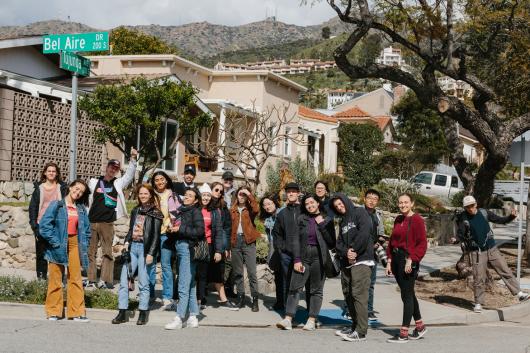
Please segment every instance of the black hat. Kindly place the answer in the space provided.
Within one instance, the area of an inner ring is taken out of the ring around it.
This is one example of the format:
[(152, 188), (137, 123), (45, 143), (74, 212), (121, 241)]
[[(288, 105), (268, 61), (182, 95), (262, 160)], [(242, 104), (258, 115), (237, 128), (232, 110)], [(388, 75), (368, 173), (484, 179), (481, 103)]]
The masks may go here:
[(196, 172), (194, 167), (191, 165), (187, 165), (184, 170), (184, 173), (182, 174), (193, 174), (191, 175), (196, 176)]
[(228, 171), (227, 171), (223, 173), (222, 178), (224, 180), (233, 180), (234, 178), (234, 176), (232, 172)]
[(286, 190), (289, 189), (297, 189), (295, 190), (300, 191), (300, 187), (299, 184), (298, 184), (294, 182), (290, 182), (286, 184), (284, 189)]
[(116, 159), (112, 159), (108, 161), (107, 166), (113, 166), (119, 168), (121, 167), (121, 162), (118, 160)]

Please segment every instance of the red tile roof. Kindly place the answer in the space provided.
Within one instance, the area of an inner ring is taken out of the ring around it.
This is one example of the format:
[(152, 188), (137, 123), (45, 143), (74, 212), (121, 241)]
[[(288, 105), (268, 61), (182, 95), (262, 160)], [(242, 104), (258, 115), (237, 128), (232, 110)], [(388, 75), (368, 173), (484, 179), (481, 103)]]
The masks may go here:
[(355, 106), (345, 111), (343, 111), (332, 115), (340, 120), (347, 118), (345, 119), (352, 118), (370, 117), (370, 115), (361, 109), (357, 106)]
[(337, 123), (338, 121), (335, 117), (326, 115), (302, 105), (299, 105), (298, 114), (303, 117), (306, 118), (324, 121), (333, 123)]
[(380, 130), (384, 130), (387, 125), (392, 121), (391, 117), (387, 116), (379, 116), (373, 118), (377, 123), (380, 129)]

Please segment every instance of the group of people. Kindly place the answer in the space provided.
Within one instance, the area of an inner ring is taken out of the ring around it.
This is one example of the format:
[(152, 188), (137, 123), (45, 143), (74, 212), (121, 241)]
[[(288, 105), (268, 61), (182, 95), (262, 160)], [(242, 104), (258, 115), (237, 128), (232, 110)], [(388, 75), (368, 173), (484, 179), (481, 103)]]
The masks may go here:
[[(205, 305), (209, 284), (213, 285), (218, 296), (217, 305), (228, 310), (238, 310), (247, 304), (244, 280), (245, 268), (250, 288), (250, 307), (253, 312), (259, 312), (259, 294), (256, 270), (256, 241), (261, 235), (254, 224), (257, 217), (263, 222), (269, 246), (268, 264), (274, 274), (276, 301), (273, 308), (286, 314), (276, 327), (290, 331), (303, 292), (309, 317), (302, 328), (310, 332), (317, 328), (326, 279), (340, 275), (342, 290), (351, 325), (335, 332), (343, 340), (357, 342), (366, 340), (369, 322), (375, 322), (374, 293), (378, 261), (384, 263), (386, 275), (395, 276), (404, 306), (400, 333), (387, 341), (401, 343), (422, 338), (426, 332), (414, 288), (421, 261), (427, 250), (426, 230), (423, 218), (414, 212), (414, 198), (405, 192), (398, 198), (399, 216), (395, 219), (389, 241), (385, 236), (382, 214), (376, 209), (381, 195), (373, 188), (363, 194), (364, 205), (358, 208), (344, 193), (331, 194), (325, 181), (316, 181), (313, 192), (302, 193), (299, 185), (292, 182), (285, 185), (285, 204), (281, 206), (278, 194), (266, 194), (258, 202), (249, 187), (234, 188), (234, 174), (225, 171), (221, 181), (196, 186), (194, 167), (186, 166), (182, 182), (175, 183), (164, 171), (156, 171), (148, 182), (138, 184), (134, 191), (137, 203), (132, 212), (121, 258), (122, 264), (118, 293), (118, 313), (111, 323), (118, 324), (128, 321), (129, 292), (133, 291), (137, 277), (139, 305), (138, 326), (148, 323), (150, 303), (156, 298), (156, 264), (160, 259), (162, 289), (160, 301), (164, 310), (176, 310), (176, 317), (164, 327), (169, 330), (199, 327), (199, 312)], [(31, 199), (29, 210), (31, 226), (35, 233), (37, 277), (49, 280), (45, 308), (48, 320), (63, 318), (63, 278), (66, 272), (67, 301), (66, 318), (87, 323), (83, 287), (113, 288), (114, 260), (113, 254), (114, 222), (127, 214), (124, 191), (134, 178), (137, 154), (133, 149), (129, 165), (122, 177), (117, 177), (122, 164), (117, 160), (109, 160), (103, 176), (85, 181), (78, 179), (67, 185), (62, 182), (59, 167), (54, 163), (46, 164)], [(521, 291), (506, 263), (496, 248), (488, 221), (506, 223), (515, 218), (515, 213), (504, 219), (478, 208), (475, 200), (469, 196), (464, 199), (465, 212), (459, 222), (457, 241), (465, 243), (474, 268), (476, 311), (480, 311), (484, 300), (485, 271), (489, 262), (501, 275), (511, 292), (524, 301), (529, 295)], [(99, 245), (102, 253), (99, 281), (96, 260)], [(82, 270), (86, 270), (87, 281), (82, 282)], [(412, 317), (414, 321), (413, 331), (409, 329)]]

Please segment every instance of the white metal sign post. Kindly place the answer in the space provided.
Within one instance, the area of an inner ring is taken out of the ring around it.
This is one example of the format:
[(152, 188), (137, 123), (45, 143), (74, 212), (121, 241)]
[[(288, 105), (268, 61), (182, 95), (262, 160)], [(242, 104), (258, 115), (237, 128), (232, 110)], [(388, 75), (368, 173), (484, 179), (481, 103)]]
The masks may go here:
[[(521, 264), (522, 254), (522, 247), (523, 225), (523, 195), (524, 189), (525, 167), (525, 139), (523, 134), (521, 141), (521, 160), (520, 183), (520, 187), (519, 210), (519, 218), (518, 241), (517, 268), (517, 280), (520, 285)], [(528, 218), (527, 220), (527, 228), (528, 226)], [(528, 208), (528, 201), (527, 206)]]

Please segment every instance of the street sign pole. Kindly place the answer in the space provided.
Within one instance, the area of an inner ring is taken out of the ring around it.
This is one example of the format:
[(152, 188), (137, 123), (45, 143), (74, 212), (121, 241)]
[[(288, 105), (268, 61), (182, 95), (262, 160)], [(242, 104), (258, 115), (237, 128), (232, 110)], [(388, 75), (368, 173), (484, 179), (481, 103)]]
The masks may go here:
[(76, 155), (77, 149), (76, 145), (77, 117), (77, 90), (78, 80), (77, 73), (73, 71), (72, 76), (72, 96), (71, 111), (70, 134), (70, 155), (69, 161), (70, 165), (69, 172), (69, 177), (71, 183), (76, 179)]
[[(517, 280), (520, 285), (521, 264), (522, 254), (522, 240), (523, 218), (523, 197), (524, 187), (525, 169), (524, 171), (525, 165), (525, 139), (523, 134), (521, 141), (521, 164), (520, 181), (519, 216), (518, 244), (517, 265)], [(527, 220), (527, 227), (528, 225), (528, 218)], [(527, 202), (527, 208), (528, 206), (528, 200)]]

